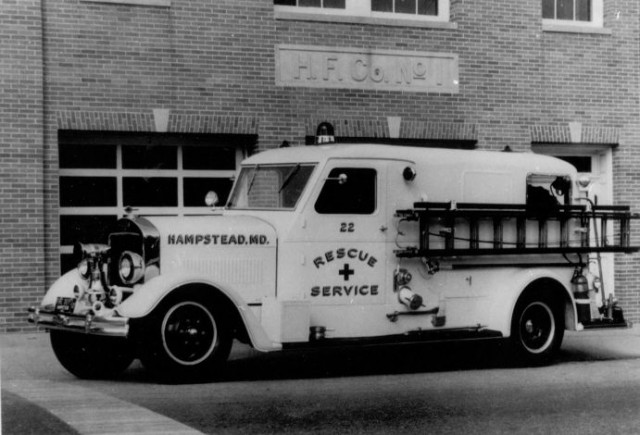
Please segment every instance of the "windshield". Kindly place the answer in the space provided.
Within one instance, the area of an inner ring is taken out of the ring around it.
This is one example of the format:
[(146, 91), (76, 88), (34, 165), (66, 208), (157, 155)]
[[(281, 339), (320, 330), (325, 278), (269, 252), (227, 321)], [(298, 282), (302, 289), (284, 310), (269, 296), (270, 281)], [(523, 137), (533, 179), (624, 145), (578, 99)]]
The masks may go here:
[(303, 192), (314, 169), (315, 165), (290, 163), (292, 164), (242, 166), (238, 180), (227, 204), (227, 208), (232, 209), (294, 209)]

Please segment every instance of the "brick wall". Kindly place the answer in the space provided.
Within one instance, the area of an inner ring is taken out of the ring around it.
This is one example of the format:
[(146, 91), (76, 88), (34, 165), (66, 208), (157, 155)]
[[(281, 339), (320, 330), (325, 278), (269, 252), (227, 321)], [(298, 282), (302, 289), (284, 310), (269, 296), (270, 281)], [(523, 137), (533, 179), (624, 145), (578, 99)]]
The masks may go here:
[[(431, 29), (286, 21), (277, 21), (277, 36), (280, 43), (333, 46), (455, 53), (459, 56), (459, 93), (454, 95), (387, 92), (372, 92), (297, 88), (280, 90), (290, 99), (291, 110), (286, 113), (299, 118), (360, 119), (402, 116), (401, 131), (407, 136), (408, 125), (457, 123), (471, 127), (479, 148), (500, 150), (508, 145), (514, 150), (529, 150), (533, 141), (541, 140), (556, 143), (572, 143), (569, 123), (580, 123), (582, 127), (581, 143), (614, 144), (614, 199), (616, 203), (631, 205), (634, 211), (640, 211), (640, 177), (636, 174), (640, 163), (640, 107), (638, 99), (640, 15), (638, 2), (631, 0), (616, 1), (604, 0), (604, 26), (608, 34), (543, 32), (541, 20), (541, 1), (518, 2), (502, 0), (451, 1), (451, 20), (457, 24), (457, 29)], [(637, 267), (638, 255), (617, 256), (616, 294), (630, 319), (640, 321), (640, 271)], [(640, 225), (634, 225), (634, 244), (640, 244)]]
[[(2, 44), (2, 63), (12, 70), (8, 78), (1, 78), (4, 92), (14, 92), (11, 99), (0, 102), (14, 130), (0, 140), (21, 166), (0, 165), (5, 181), (2, 188), (16, 190), (19, 200), (8, 192), (1, 196), (11, 220), (4, 233), (12, 235), (14, 242), (4, 242), (3, 295), (27, 299), (44, 288), (42, 281), (22, 272), (22, 259), (42, 257), (42, 250), (34, 248), (45, 238), (44, 260), (34, 267), (44, 268), (48, 284), (59, 274), (58, 251), (57, 131), (61, 128), (133, 131), (156, 129), (158, 109), (168, 110), (167, 131), (212, 132), (222, 130), (259, 134), (259, 149), (274, 147), (284, 140), (299, 146), (318, 119), (336, 120), (337, 129), (369, 135), (389, 135), (388, 117), (400, 118), (400, 136), (476, 140), (479, 148), (528, 150), (536, 134), (566, 135), (569, 123), (581, 123), (585, 138), (615, 137), (619, 144), (614, 153), (615, 201), (639, 209), (640, 181), (634, 170), (640, 164), (639, 61), (640, 11), (636, 0), (604, 0), (606, 34), (557, 33), (542, 31), (540, 1), (481, 0), (451, 0), (451, 19), (456, 28), (427, 28), (285, 20), (275, 20), (272, 0), (171, 0), (171, 7), (122, 5), (73, 0), (42, 0), (43, 26), (39, 19), (40, 2), (31, 0), (1, 0), (11, 27), (1, 26), (0, 35), (11, 44)], [(275, 47), (279, 44), (313, 45), (381, 50), (454, 53), (459, 57), (459, 94), (448, 94), (275, 86)], [(636, 256), (621, 258), (617, 292), (635, 320), (640, 320), (639, 273), (634, 266)], [(41, 27), (44, 35), (44, 133), (41, 128), (42, 79), (39, 44)], [(15, 80), (27, 80), (29, 92), (18, 94), (6, 80)], [(5, 305), (24, 306), (26, 301), (14, 301)], [(44, 212), (37, 204), (43, 191)], [(44, 184), (39, 170), (44, 159)], [(44, 157), (39, 155), (44, 134)]]
[(171, 2), (171, 7), (138, 6), (87, 2), (79, 0), (46, 0), (43, 11), (47, 19), (44, 27), (47, 83), (45, 164), (46, 184), (45, 207), (49, 231), (47, 235), (47, 282), (59, 276), (59, 252), (57, 170), (57, 130), (62, 129), (125, 131), (155, 131), (157, 118), (153, 113), (159, 109), (169, 112), (165, 130), (173, 132), (260, 134), (260, 148), (273, 147), (282, 141), (272, 104), (264, 101), (276, 101), (273, 91), (275, 29), (272, 4), (268, 1), (242, 0), (180, 0)]
[(1, 0), (0, 5), (0, 136), (0, 206), (2, 210), (0, 217), (0, 331), (17, 331), (26, 327), (26, 306), (35, 304), (44, 293), (44, 221), (42, 203), (43, 97), (42, 47), (41, 42), (41, 9), (39, 0)]

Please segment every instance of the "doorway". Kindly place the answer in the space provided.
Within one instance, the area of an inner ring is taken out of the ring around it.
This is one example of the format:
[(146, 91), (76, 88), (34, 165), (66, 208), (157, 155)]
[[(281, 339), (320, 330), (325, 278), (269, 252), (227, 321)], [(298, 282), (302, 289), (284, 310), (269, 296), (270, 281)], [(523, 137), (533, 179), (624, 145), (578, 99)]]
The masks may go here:
[[(549, 155), (562, 159), (574, 165), (578, 172), (579, 179), (589, 180), (588, 187), (573, 186), (573, 204), (584, 204), (586, 197), (595, 204), (605, 205), (613, 204), (613, 181), (612, 146), (602, 146), (569, 144), (571, 145), (533, 145), (533, 151), (539, 153)], [(602, 267), (602, 274), (600, 281), (607, 295), (614, 294), (614, 253), (605, 253), (600, 256)], [(589, 258), (588, 278), (591, 286), (595, 277), (599, 276), (599, 268), (596, 254), (591, 254)], [(606, 230), (608, 239), (614, 238), (613, 227), (610, 223)], [(601, 305), (601, 290), (597, 296), (597, 303)], [(589, 238), (594, 239), (593, 227)]]

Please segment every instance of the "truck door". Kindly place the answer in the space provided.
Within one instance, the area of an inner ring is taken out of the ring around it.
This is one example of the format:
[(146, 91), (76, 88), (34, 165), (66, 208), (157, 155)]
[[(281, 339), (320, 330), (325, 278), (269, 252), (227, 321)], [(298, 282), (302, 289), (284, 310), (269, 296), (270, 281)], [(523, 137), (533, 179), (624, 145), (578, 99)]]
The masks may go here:
[(386, 229), (385, 223), (386, 167), (382, 161), (336, 160), (326, 166), (304, 212), (303, 248), (307, 260), (302, 278), (306, 298), (311, 302), (311, 325), (325, 325), (332, 330), (328, 336), (338, 338), (370, 335), (373, 329), (370, 324), (378, 322), (381, 314), (371, 307), (381, 307), (385, 300), (386, 266), (385, 251)]

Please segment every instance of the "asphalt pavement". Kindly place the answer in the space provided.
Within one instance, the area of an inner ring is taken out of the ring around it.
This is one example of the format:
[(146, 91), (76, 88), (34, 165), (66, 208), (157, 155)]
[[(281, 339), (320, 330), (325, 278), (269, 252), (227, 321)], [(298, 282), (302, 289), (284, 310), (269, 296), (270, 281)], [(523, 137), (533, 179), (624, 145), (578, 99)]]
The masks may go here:
[[(0, 434), (42, 434), (173, 433), (196, 434), (200, 432), (158, 413), (115, 397), (107, 392), (89, 391), (81, 380), (75, 380), (59, 366), (49, 344), (48, 334), (44, 333), (12, 334), (0, 336), (0, 386), (2, 390), (1, 427)], [(554, 363), (559, 365), (576, 362), (609, 361), (640, 358), (640, 325), (625, 329), (603, 329), (578, 332), (567, 331), (559, 356)], [(235, 346), (231, 358), (235, 364), (269, 364), (269, 358), (244, 346)], [(107, 423), (116, 412), (119, 417), (118, 425), (111, 427)], [(91, 393), (91, 406), (84, 404), (82, 396)]]

